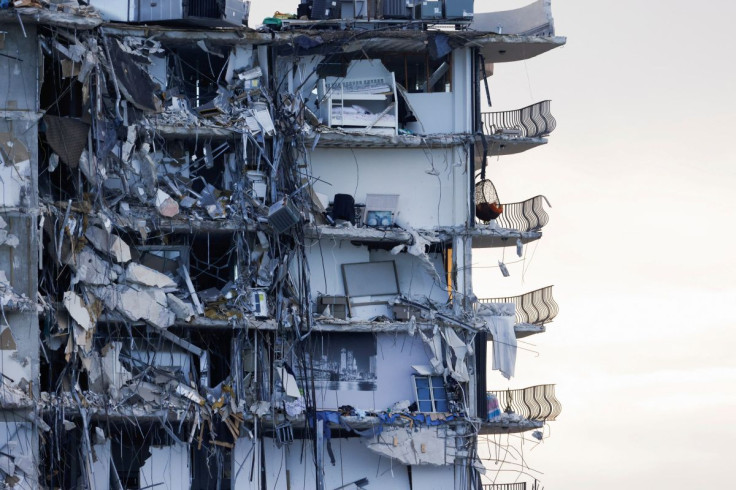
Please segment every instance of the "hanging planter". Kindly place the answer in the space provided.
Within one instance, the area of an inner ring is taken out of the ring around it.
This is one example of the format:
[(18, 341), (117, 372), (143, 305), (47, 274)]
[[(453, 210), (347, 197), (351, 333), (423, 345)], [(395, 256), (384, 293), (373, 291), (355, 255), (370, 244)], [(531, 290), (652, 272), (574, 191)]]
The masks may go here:
[(481, 203), (476, 203), (476, 217), (480, 220), (486, 222), (498, 218), (502, 214), (503, 210), (503, 205), (496, 203), (490, 203), (485, 202)]
[(475, 202), (476, 200), (475, 211), (476, 217), (481, 221), (486, 222), (498, 218), (503, 211), (503, 206), (499, 203), (499, 199), (494, 186), (490, 180), (486, 179), (477, 183), (475, 187)]

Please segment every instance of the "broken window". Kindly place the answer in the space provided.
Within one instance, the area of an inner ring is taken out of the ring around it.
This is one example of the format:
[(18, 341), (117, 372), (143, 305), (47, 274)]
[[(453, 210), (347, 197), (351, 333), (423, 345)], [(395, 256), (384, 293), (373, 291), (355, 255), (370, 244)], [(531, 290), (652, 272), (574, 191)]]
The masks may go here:
[(442, 376), (424, 376), (414, 375), (414, 382), (415, 392), (418, 409), (421, 412), (448, 412), (448, 397), (444, 381)]

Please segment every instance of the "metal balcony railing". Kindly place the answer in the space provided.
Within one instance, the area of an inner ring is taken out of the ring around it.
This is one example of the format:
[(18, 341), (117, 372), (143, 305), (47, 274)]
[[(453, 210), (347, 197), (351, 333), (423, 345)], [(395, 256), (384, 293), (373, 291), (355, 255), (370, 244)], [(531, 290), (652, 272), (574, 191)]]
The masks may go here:
[(526, 482), (519, 482), (517, 483), (495, 484), (482, 484), (482, 490), (526, 490)]
[(516, 314), (516, 324), (524, 323), (536, 325), (542, 325), (553, 320), (559, 312), (559, 308), (552, 295), (552, 286), (543, 288), (526, 293), (522, 295), (510, 297), (490, 298), (485, 298), (479, 299), (479, 303), (514, 303)]
[(555, 129), (556, 122), (550, 111), (550, 100), (545, 100), (520, 109), (507, 111), (482, 113), (482, 120), (484, 132), (489, 135), (500, 134), (521, 138), (534, 138), (546, 136)]
[(535, 231), (540, 229), (546, 225), (549, 221), (549, 216), (544, 209), (544, 203), (549, 204), (544, 196), (539, 195), (521, 202), (509, 203), (502, 204), (503, 208), (502, 214), (496, 218), (497, 225), (501, 227), (521, 231)]
[(538, 385), (522, 389), (499, 391), (489, 391), (489, 393), (495, 395), (499, 402), (499, 406), (506, 412), (511, 411), (529, 420), (542, 421), (553, 421), (561, 412), (561, 403), (555, 398), (554, 389), (555, 385)]

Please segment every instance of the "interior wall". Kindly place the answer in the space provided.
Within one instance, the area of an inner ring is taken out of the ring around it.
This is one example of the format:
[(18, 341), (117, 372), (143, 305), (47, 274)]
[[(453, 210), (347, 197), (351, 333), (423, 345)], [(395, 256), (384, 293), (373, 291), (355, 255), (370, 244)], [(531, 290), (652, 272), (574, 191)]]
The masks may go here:
[(443, 467), (427, 465), (416, 465), (411, 467), (412, 477), (412, 489), (423, 490), (445, 490), (454, 488), (454, 466)]
[(160, 490), (179, 490), (185, 488), (190, 488), (190, 462), (188, 446), (184, 444), (175, 444), (168, 446), (150, 446), (151, 455), (140, 469), (139, 475), (141, 488), (155, 487)]
[[(331, 439), (332, 451), (335, 456), (335, 465), (330, 464), (330, 456), (325, 446), (323, 450), (325, 488), (331, 489), (340, 487), (351, 488), (350, 484), (366, 477), (368, 482), (365, 487), (386, 490), (409, 490), (409, 475), (407, 466), (380, 456), (367, 448), (365, 438), (338, 439)], [(264, 442), (269, 479), (265, 488), (280, 490), (310, 490), (316, 488), (315, 465), (313, 443), (307, 440), (296, 440), (290, 445), (278, 448), (271, 438)], [(258, 487), (236, 486), (237, 490), (254, 488)]]
[(375, 250), (370, 253), (370, 261), (380, 261), (391, 260), (395, 261), (399, 280), (400, 292), (405, 296), (417, 299), (425, 297), (440, 303), (444, 303), (448, 301), (446, 278), (442, 257), (438, 254), (427, 255), (427, 261), (423, 261), (419, 258), (407, 253), (402, 253), (394, 255), (388, 251), (380, 250)]
[(463, 225), (465, 220), (465, 202), (467, 198), (467, 180), (465, 176), (467, 157), (461, 146), (445, 149), (414, 149), (410, 148), (394, 149), (369, 149), (317, 148), (312, 154), (312, 174), (320, 178), (314, 184), (314, 191), (327, 195), (331, 202), (337, 193), (351, 194), (357, 203), (365, 203), (366, 194), (399, 194), (399, 200), (395, 220), (398, 224), (415, 228), (430, 228)]
[(376, 335), (377, 350), (376, 367), (376, 383), (377, 387), (375, 391), (339, 390), (332, 390), (323, 387), (316, 389), (316, 401), (317, 409), (334, 410), (343, 405), (349, 405), (357, 409), (385, 411), (397, 402), (404, 400), (415, 401), (415, 397), (412, 376), (415, 372), (411, 365), (428, 365), (430, 357), (419, 335), (412, 336), (407, 334), (397, 333), (381, 333)]

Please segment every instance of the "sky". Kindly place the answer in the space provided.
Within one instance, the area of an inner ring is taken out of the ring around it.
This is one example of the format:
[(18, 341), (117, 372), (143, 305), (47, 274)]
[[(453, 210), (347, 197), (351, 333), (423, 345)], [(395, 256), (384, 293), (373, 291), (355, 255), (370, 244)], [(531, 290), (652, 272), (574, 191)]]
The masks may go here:
[[(508, 296), (552, 284), (561, 312), (544, 334), (528, 337), (519, 354), (515, 378), (509, 382), (492, 372), (488, 388), (501, 389), (553, 383), (564, 410), (557, 421), (549, 423), (542, 443), (523, 441), (525, 472), (539, 479), (546, 490), (582, 490), (732, 488), (736, 405), (736, 264), (734, 220), (736, 205), (736, 163), (731, 146), (736, 134), (736, 68), (733, 63), (735, 2), (723, 0), (686, 1), (678, 0), (552, 0), (557, 35), (566, 36), (568, 45), (527, 61), (497, 65), (489, 82), (495, 110), (514, 109), (550, 98), (557, 126), (546, 145), (521, 154), (491, 160), (487, 171), (503, 201), (514, 202), (544, 193), (553, 205), (543, 239), (527, 246), (525, 261), (509, 265), (511, 276), (504, 279), (495, 266), (501, 252), (475, 253), (474, 286), (478, 297)], [(299, 0), (252, 1), (251, 27), (275, 10), (294, 12)], [(491, 11), (522, 6), (529, 2), (475, 0), (475, 11)], [(508, 480), (521, 462), (517, 454), (502, 464), (487, 465)], [(521, 441), (515, 437), (492, 441), (519, 449)], [(516, 256), (510, 247), (503, 258), (511, 263)]]

